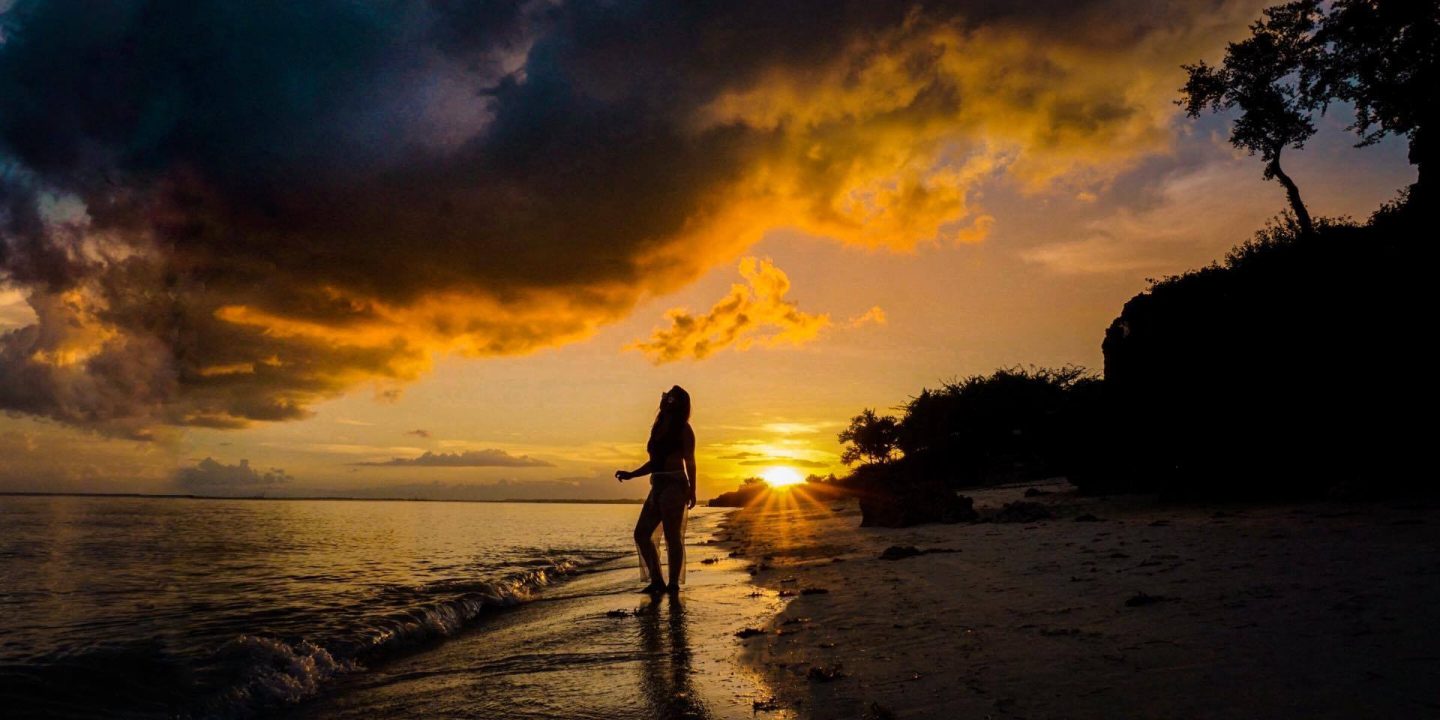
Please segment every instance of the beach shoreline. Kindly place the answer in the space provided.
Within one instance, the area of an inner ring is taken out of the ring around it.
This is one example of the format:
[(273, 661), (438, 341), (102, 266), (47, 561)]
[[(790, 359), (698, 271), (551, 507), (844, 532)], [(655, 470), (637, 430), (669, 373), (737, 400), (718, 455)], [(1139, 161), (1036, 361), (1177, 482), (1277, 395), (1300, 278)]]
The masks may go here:
[(1083, 498), (1063, 483), (1050, 483), (1025, 496), (1025, 485), (970, 492), (982, 513), (1015, 501), (1040, 503), (1055, 518), (1028, 522), (928, 525), (902, 529), (862, 528), (855, 502), (782, 501), (742, 509), (726, 520), (728, 539), (762, 593), (789, 600), (782, 610), (745, 640), (742, 658), (775, 692), (775, 709), (807, 718), (928, 718), (973, 717), (1085, 718), (1412, 717), (1440, 712), (1432, 680), (1440, 675), (1440, 618), (1431, 610), (1440, 600), (1440, 512), (1431, 506), (1400, 503), (1208, 504), (1162, 505), (1147, 497)]

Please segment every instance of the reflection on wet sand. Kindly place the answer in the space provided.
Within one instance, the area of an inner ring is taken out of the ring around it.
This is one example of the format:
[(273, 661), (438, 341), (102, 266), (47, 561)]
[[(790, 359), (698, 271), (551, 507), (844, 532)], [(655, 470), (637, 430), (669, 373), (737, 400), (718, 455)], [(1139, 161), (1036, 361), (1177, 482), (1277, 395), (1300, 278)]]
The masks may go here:
[[(545, 588), (533, 602), (491, 613), (470, 630), (338, 681), (333, 689), (281, 716), (293, 720), (354, 720), (459, 717), (529, 720), (653, 720), (658, 719), (755, 720), (754, 703), (771, 699), (773, 692), (753, 667), (736, 662), (745, 646), (732, 636), (737, 629), (762, 625), (785, 605), (774, 593), (754, 594), (742, 559), (727, 557), (728, 547), (709, 541), (721, 514), (697, 513), (697, 541), (686, 550), (694, 559), (681, 599), (633, 594), (636, 583), (633, 555), (617, 558), (602, 568)], [(768, 720), (795, 720), (784, 710), (766, 713)]]
[(711, 714), (692, 684), (692, 652), (687, 640), (686, 630), (687, 620), (683, 601), (676, 595), (665, 595), (651, 600), (636, 610), (642, 646), (641, 686), (651, 711), (649, 716), (660, 720), (710, 718)]

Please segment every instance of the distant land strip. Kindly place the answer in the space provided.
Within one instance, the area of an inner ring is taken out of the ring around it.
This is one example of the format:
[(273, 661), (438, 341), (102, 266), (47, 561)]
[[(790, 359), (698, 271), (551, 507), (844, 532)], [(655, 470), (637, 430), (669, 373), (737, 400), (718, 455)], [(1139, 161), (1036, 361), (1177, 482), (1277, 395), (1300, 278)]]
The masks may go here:
[(581, 504), (642, 504), (644, 499), (460, 499), (401, 497), (287, 496), (267, 496), (259, 495), (237, 496), (181, 494), (132, 493), (66, 492), (42, 492), (0, 491), (0, 496), (59, 497), (89, 497), (218, 500), (267, 500), (290, 501), (312, 500), (365, 501), (446, 502), (473, 503)]

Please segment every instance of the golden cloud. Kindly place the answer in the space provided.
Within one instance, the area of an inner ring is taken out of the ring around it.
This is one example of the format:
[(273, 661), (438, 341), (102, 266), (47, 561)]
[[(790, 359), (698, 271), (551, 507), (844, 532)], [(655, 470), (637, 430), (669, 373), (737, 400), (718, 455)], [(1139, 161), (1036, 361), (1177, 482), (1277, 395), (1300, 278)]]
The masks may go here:
[(770, 260), (747, 257), (740, 262), (739, 271), (748, 284), (733, 284), (729, 293), (704, 315), (693, 315), (685, 308), (675, 308), (666, 313), (670, 326), (656, 329), (649, 339), (628, 344), (626, 348), (644, 352), (656, 365), (685, 359), (703, 359), (728, 346), (743, 351), (753, 346), (800, 345), (815, 339), (830, 322), (828, 314), (811, 314), (801, 311), (796, 304), (785, 297), (790, 289), (789, 277)]
[(873, 306), (865, 312), (851, 319), (849, 322), (850, 327), (855, 328), (861, 327), (867, 324), (885, 325), (888, 321), (887, 316), (884, 310), (879, 306)]

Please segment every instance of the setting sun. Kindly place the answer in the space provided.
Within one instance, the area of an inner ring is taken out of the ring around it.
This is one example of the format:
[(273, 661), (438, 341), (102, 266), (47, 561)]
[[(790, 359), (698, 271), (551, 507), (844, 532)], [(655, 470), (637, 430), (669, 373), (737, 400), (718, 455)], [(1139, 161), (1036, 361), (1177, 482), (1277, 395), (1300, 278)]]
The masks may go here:
[(802, 483), (804, 481), (799, 472), (792, 468), (782, 466), (769, 468), (761, 473), (761, 477), (772, 487), (786, 487)]

